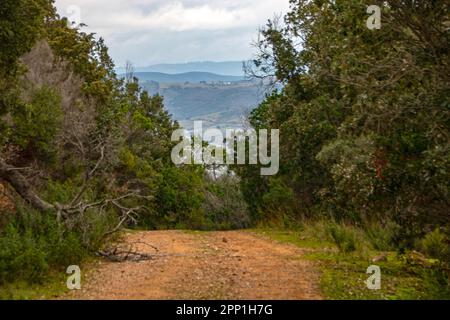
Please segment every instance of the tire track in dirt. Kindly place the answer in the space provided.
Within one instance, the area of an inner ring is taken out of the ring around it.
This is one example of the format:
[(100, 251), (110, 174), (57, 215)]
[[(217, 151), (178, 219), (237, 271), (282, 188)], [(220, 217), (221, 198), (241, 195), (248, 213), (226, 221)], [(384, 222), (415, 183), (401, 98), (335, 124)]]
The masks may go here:
[(202, 300), (207, 299), (241, 299), (270, 300), (286, 299), (288, 300), (321, 299), (318, 283), (319, 277), (311, 262), (301, 258), (305, 251), (292, 245), (279, 243), (250, 232), (240, 231), (197, 233), (178, 231), (150, 231), (127, 234), (124, 241), (129, 243), (134, 242), (148, 243), (159, 248), (157, 253), (150, 247), (140, 243), (136, 247), (140, 253), (155, 254), (154, 258), (148, 261), (135, 262), (129, 261), (118, 263), (108, 262), (103, 260), (84, 276), (81, 290), (68, 293), (63, 299), (147, 299), (151, 300), (180, 299)]

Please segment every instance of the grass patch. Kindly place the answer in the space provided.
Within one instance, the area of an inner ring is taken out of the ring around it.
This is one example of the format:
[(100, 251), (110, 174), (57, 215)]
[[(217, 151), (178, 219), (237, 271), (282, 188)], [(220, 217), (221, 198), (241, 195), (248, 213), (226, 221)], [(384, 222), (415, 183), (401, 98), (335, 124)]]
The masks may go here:
[[(70, 275), (66, 273), (66, 267), (52, 268), (45, 276), (44, 278), (37, 281), (27, 281), (22, 279), (0, 285), (0, 300), (48, 300), (59, 299), (71, 291), (67, 287), (67, 280)], [(91, 256), (86, 258), (80, 266), (81, 272), (81, 286), (83, 286), (86, 280), (87, 282), (89, 271), (97, 269), (103, 258)]]
[(295, 230), (297, 231), (290, 230), (276, 229), (265, 228), (261, 229), (252, 229), (248, 231), (257, 233), (263, 235), (279, 242), (285, 243), (289, 243), (297, 245), (298, 247), (305, 248), (317, 249), (322, 248), (332, 248), (334, 245), (330, 242), (305, 236), (301, 230)]
[[(370, 244), (369, 240), (361, 238), (363, 233), (359, 234), (357, 230), (343, 230), (341, 225), (338, 232), (346, 232), (344, 238), (351, 237), (351, 243), (356, 243), (355, 250), (350, 250), (341, 244), (343, 240), (340, 235), (327, 235), (326, 229), (330, 230), (329, 225), (312, 225), (293, 230), (267, 229), (257, 229), (252, 231), (276, 241), (293, 244), (301, 248), (307, 249), (303, 258), (313, 261), (321, 273), (321, 291), (326, 299), (339, 300), (407, 300), (430, 299), (450, 299), (445, 284), (439, 287), (433, 274), (433, 268), (414, 264), (407, 256), (387, 251), (382, 252), (374, 249)], [(378, 265), (381, 270), (381, 290), (371, 290), (367, 288), (366, 281), (370, 275), (365, 273), (370, 265)], [(381, 256), (383, 261), (373, 262), (372, 259)], [(337, 238), (337, 243), (333, 242), (333, 237)], [(319, 232), (318, 228), (324, 229)]]
[(50, 274), (45, 282), (39, 283), (30, 283), (26, 281), (17, 281), (0, 286), (0, 300), (47, 300), (54, 299), (62, 295), (68, 291), (66, 286), (67, 276), (64, 272), (57, 273), (55, 272)]

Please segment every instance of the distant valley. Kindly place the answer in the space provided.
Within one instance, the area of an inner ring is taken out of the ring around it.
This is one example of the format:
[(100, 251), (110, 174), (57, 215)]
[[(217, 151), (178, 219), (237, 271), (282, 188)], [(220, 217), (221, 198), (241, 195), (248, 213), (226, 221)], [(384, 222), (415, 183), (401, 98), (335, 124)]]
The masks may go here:
[(258, 81), (247, 81), (244, 76), (215, 74), (207, 71), (192, 71), (176, 74), (171, 74), (160, 72), (148, 72), (138, 71), (133, 74), (139, 79), (143, 88), (153, 95), (158, 93), (164, 97), (165, 107), (172, 115), (174, 119), (179, 121), (184, 128), (192, 130), (194, 121), (202, 120), (205, 127), (216, 127), (221, 129), (242, 127), (246, 118), (251, 110), (255, 108), (264, 98), (264, 92), (262, 84)]

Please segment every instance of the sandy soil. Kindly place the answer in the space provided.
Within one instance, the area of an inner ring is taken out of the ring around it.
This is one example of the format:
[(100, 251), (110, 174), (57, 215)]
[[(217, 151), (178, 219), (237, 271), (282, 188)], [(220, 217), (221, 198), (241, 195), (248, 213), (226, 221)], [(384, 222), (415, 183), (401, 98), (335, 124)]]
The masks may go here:
[[(125, 238), (126, 243), (140, 242), (136, 246), (141, 253), (155, 254), (151, 260), (138, 262), (127, 261), (118, 263), (102, 261), (83, 276), (82, 289), (70, 292), (62, 299), (195, 299), (253, 299), (257, 300), (274, 299), (321, 299), (318, 283), (318, 275), (310, 261), (302, 258), (303, 250), (292, 245), (279, 243), (250, 232), (242, 231), (199, 233), (189, 233), (181, 231), (152, 231), (128, 234)], [(157, 252), (145, 242), (158, 248)]]

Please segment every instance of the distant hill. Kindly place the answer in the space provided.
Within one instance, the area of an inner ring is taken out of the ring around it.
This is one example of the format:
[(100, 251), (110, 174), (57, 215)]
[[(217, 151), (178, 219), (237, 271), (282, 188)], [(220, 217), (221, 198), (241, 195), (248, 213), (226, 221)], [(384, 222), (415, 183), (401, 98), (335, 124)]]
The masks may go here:
[(187, 82), (194, 83), (199, 83), (203, 81), (208, 82), (236, 82), (241, 81), (246, 79), (242, 76), (236, 76), (222, 75), (206, 72), (189, 72), (178, 74), (169, 74), (158, 72), (135, 72), (135, 76), (142, 82), (148, 81), (152, 81), (160, 83), (183, 83)]
[[(136, 67), (135, 70), (137, 72), (156, 72), (170, 74), (177, 74), (191, 72), (204, 72), (218, 74), (237, 76), (244, 76), (244, 74), (241, 61), (236, 61), (214, 62), (204, 61), (206, 62), (190, 62), (186, 63), (166, 64), (161, 64), (153, 65), (146, 67)], [(117, 71), (119, 74), (124, 73), (124, 68), (118, 68)]]
[(134, 75), (138, 78), (141, 85), (151, 94), (159, 94), (163, 96), (165, 106), (173, 116), (173, 118), (179, 121), (184, 128), (191, 130), (193, 125), (193, 121), (200, 120), (204, 121), (205, 126), (217, 127), (222, 129), (227, 128), (237, 128), (242, 126), (243, 118), (263, 100), (264, 94), (259, 81), (246, 81), (242, 71), (242, 62), (200, 62), (198, 63), (174, 64), (164, 64), (143, 68), (136, 68)]
[(259, 84), (255, 82), (237, 82), (227, 85), (199, 84), (159, 84), (155, 82), (144, 82), (140, 84), (152, 94), (159, 94), (164, 96), (164, 103), (166, 108), (173, 115), (174, 119), (178, 120), (184, 128), (191, 130), (193, 125), (193, 121), (198, 120), (204, 121), (205, 126), (224, 128), (237, 128), (242, 127), (242, 119), (264, 99), (264, 92)]

